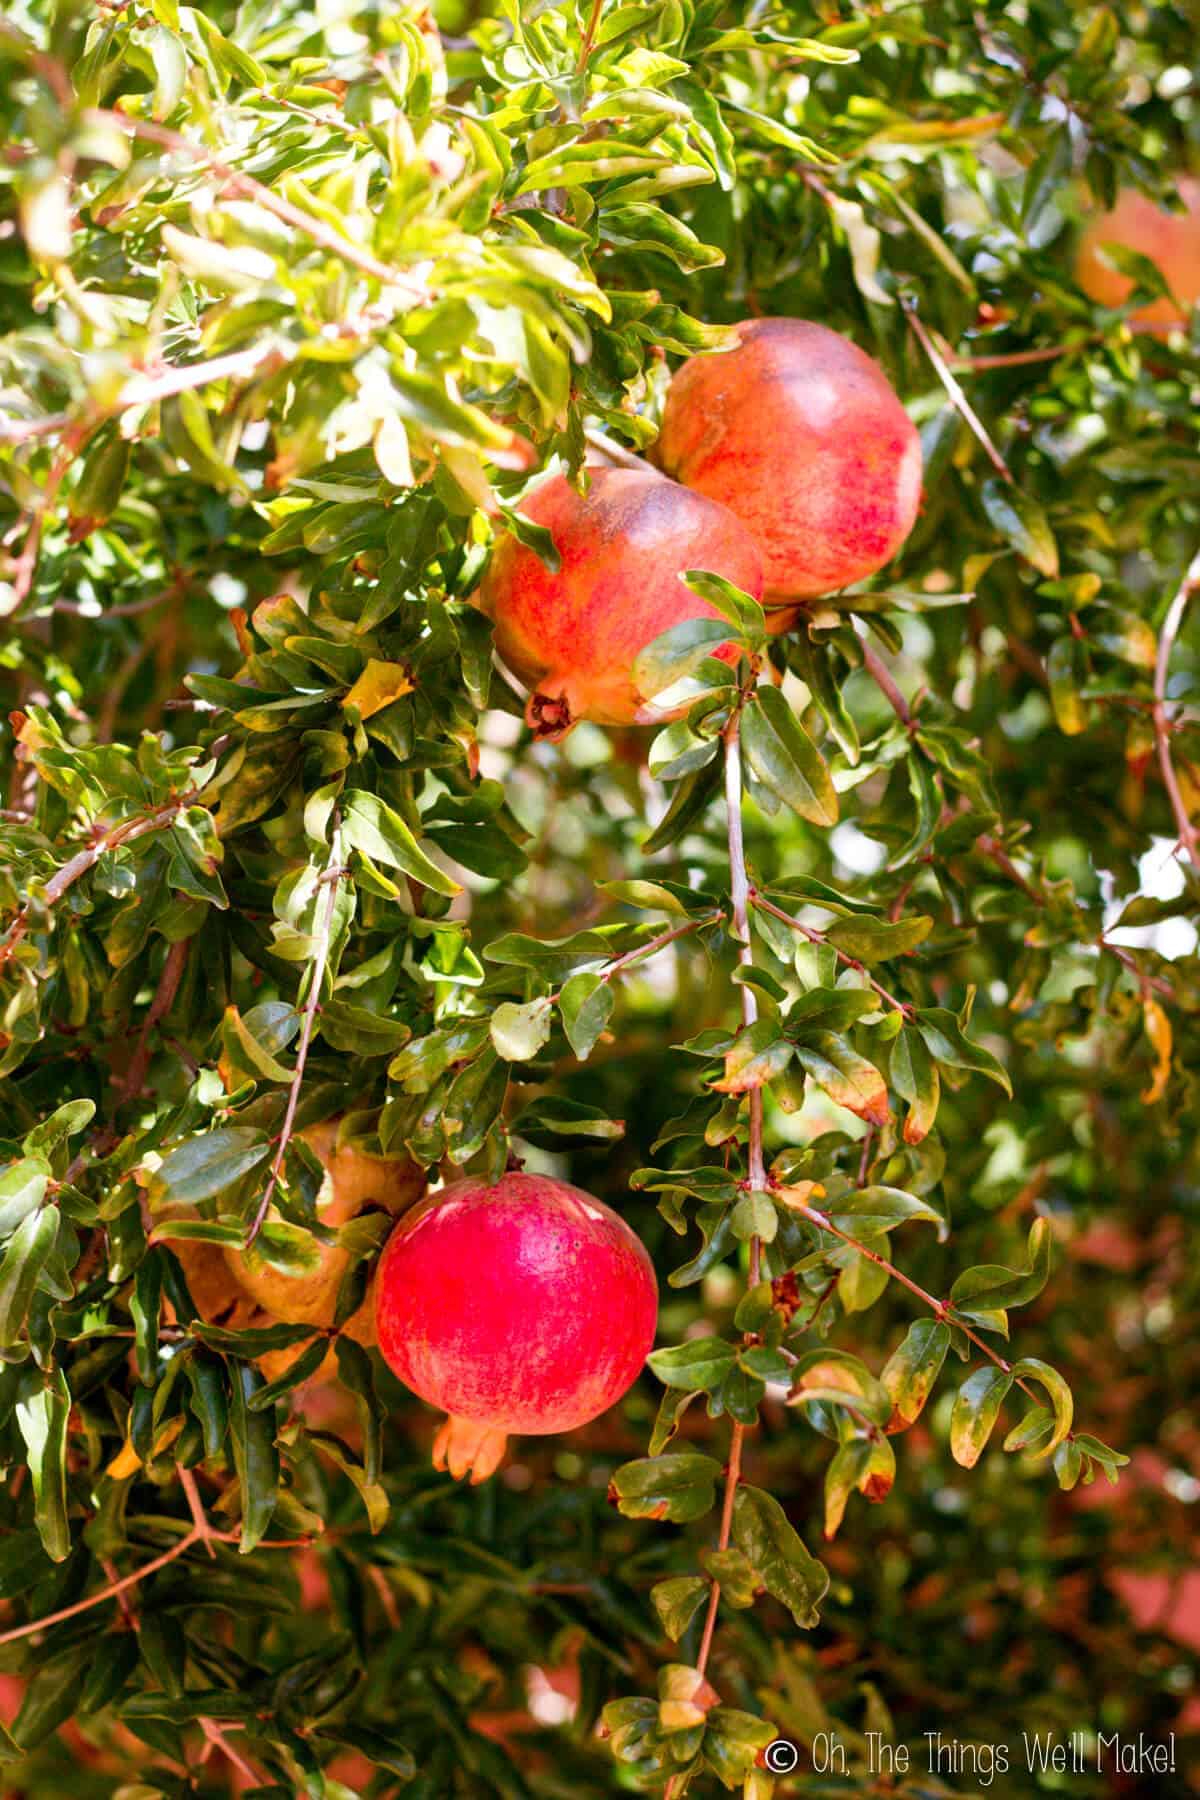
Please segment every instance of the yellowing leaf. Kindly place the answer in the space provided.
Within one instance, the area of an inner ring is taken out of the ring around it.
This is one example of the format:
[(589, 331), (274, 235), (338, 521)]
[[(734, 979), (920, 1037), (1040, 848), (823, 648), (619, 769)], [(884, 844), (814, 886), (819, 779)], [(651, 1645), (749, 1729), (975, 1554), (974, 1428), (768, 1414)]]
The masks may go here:
[(1149, 1087), (1139, 1096), (1145, 1105), (1154, 1105), (1163, 1097), (1170, 1076), (1173, 1041), (1172, 1027), (1168, 1015), (1157, 1001), (1149, 997), (1144, 1002), (1143, 1018), (1144, 1028), (1156, 1055), (1156, 1064)]
[(364, 721), (397, 699), (414, 691), (414, 686), (404, 665), (372, 659), (343, 698), (342, 707), (355, 706)]

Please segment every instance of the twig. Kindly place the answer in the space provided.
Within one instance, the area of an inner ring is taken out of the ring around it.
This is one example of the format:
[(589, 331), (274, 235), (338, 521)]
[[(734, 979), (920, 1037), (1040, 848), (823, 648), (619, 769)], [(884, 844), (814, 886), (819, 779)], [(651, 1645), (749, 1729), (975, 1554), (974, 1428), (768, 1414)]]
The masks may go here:
[[(108, 852), (132, 842), (138, 838), (171, 823), (192, 801), (194, 793), (190, 791), (152, 810), (123, 821), (104, 832), (91, 845), (64, 864), (46, 884), (36, 902), (37, 907), (49, 909)], [(35, 901), (27, 901), (20, 909), (0, 945), (0, 966), (11, 957), (17, 945), (30, 929), (35, 909)]]
[(596, 428), (585, 428), (584, 439), (596, 449), (620, 466), (638, 472), (660, 474), (649, 461)]
[[(239, 1753), (228, 1740), (226, 1731), (245, 1728), (241, 1724), (221, 1726), (208, 1716), (201, 1716), (197, 1720), (209, 1748), (215, 1748), (256, 1788), (266, 1787), (270, 1785), (267, 1777)], [(201, 1764), (207, 1760), (209, 1749), (200, 1757)]]
[(913, 724), (913, 716), (908, 704), (887, 667), (868, 640), (864, 638), (860, 640), (865, 668), (887, 699), (900, 720), (910, 729)]
[[(951, 1301), (938, 1299), (906, 1275), (893, 1263), (837, 1226), (827, 1214), (806, 1204), (794, 1204), (791, 1209), (809, 1220), (812, 1224), (838, 1238), (899, 1282), (933, 1311), (938, 1319), (951, 1324), (997, 1367), (1010, 1376), (1014, 1367), (956, 1315)], [(1017, 1375), (1015, 1383), (1036, 1405), (1044, 1405), (1042, 1396)]]
[(136, 137), (185, 156), (198, 165), (206, 167), (226, 183), (228, 194), (248, 197), (319, 245), (389, 287), (402, 292), (413, 306), (427, 301), (431, 296), (426, 282), (416, 281), (399, 270), (383, 262), (326, 223), (304, 211), (208, 149), (157, 123), (102, 109), (85, 112), (83, 119), (99, 119)]
[[(752, 966), (753, 956), (749, 918), (750, 890), (745, 858), (742, 813), (742, 773), (740, 747), (741, 707), (734, 709), (723, 733), (725, 786), (733, 929), (738, 942), (738, 962), (744, 969)], [(732, 1428), (717, 1549), (722, 1552), (729, 1547), (746, 1427), (736, 1421)], [(765, 1190), (767, 1180), (763, 1152), (763, 1103), (761, 1087), (753, 1087), (749, 1093), (748, 1179), (751, 1190)], [(710, 1657), (720, 1603), (720, 1583), (712, 1581), (696, 1666), (703, 1675)], [(747, 1029), (757, 1021), (757, 997), (749, 983), (741, 983), (741, 1005), (743, 1025)], [(751, 1238), (749, 1254), (749, 1285), (756, 1286), (760, 1277), (761, 1249), (759, 1238)]]
[(1159, 636), (1154, 677), (1153, 723), (1162, 777), (1175, 820), (1179, 838), (1185, 847), (1193, 869), (1200, 870), (1200, 840), (1186, 809), (1171, 757), (1169, 737), (1171, 727), (1166, 710), (1166, 689), (1170, 656), (1191, 596), (1200, 586), (1200, 551), (1196, 552), (1170, 605)]
[(972, 407), (964, 392), (917, 313), (914, 301), (904, 300), (907, 321), (928, 356), (952, 403), (971, 429), (998, 473), (1011, 484), (1014, 479), (1006, 462), (994, 445), (985, 427)]
[(750, 904), (782, 921), (810, 942), (831, 947), (840, 961), (861, 974), (876, 993), (886, 1004), (910, 1020), (914, 1015), (914, 1008), (894, 995), (877, 981), (861, 961), (829, 942), (826, 933), (817, 928), (808, 926), (767, 900), (755, 890), (751, 890)]
[(172, 944), (168, 949), (157, 987), (146, 1016), (120, 1092), (120, 1104), (133, 1099), (140, 1093), (149, 1062), (151, 1033), (170, 1009), (175, 999), (191, 945), (191, 939), (182, 939)]
[[(606, 984), (627, 971), (630, 967), (655, 954), (670, 943), (695, 932), (721, 922), (725, 916), (720, 910), (698, 919), (690, 920), (686, 923), (663, 933), (646, 943), (617, 957), (604, 969), (598, 973), (598, 979)], [(560, 999), (562, 990), (558, 989), (548, 997), (551, 1003), (555, 1003)]]
[(575, 72), (581, 74), (585, 71), (593, 49), (603, 7), (604, 0), (592, 0), (592, 8), (581, 44)]
[(329, 860), (321, 880), (326, 884), (323, 913), (315, 929), (315, 953), (311, 964), (310, 987), (303, 1011), (296, 1063), (291, 1080), (284, 1119), (266, 1186), (246, 1240), (246, 1249), (254, 1243), (264, 1223), (279, 1181), (291, 1136), (310, 1044), (315, 1026), (329, 953), (338, 886), (345, 872), (341, 848), (340, 818), (335, 809)]

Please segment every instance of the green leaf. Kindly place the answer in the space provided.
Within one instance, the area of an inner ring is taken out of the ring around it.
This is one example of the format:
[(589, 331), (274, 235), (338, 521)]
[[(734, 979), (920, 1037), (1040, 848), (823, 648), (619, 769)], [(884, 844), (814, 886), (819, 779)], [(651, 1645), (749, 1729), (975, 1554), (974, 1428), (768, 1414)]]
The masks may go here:
[(914, 1322), (883, 1368), (880, 1379), (892, 1402), (892, 1414), (887, 1428), (890, 1433), (907, 1429), (920, 1415), (944, 1363), (951, 1339), (950, 1327), (943, 1320), (923, 1319)]
[(756, 691), (753, 703), (742, 714), (741, 737), (749, 763), (760, 782), (801, 816), (814, 824), (829, 827), (838, 821), (838, 799), (823, 758), (796, 719), (781, 692), (772, 685), (762, 685)]
[(651, 1590), (651, 1599), (666, 1635), (676, 1642), (681, 1638), (710, 1591), (710, 1583), (700, 1576), (680, 1576), (657, 1582)]
[(0, 1240), (9, 1237), (35, 1209), (41, 1205), (51, 1173), (49, 1163), (41, 1156), (31, 1156), (11, 1165), (0, 1174)]
[(223, 1127), (190, 1139), (168, 1154), (154, 1175), (154, 1188), (175, 1203), (191, 1205), (224, 1192), (267, 1158), (270, 1153), (270, 1143), (263, 1131), (248, 1127)]
[(1038, 1217), (1029, 1231), (1026, 1269), (1020, 1274), (999, 1266), (987, 1265), (965, 1271), (957, 1278), (951, 1290), (950, 1299), (956, 1313), (971, 1320), (975, 1310), (994, 1311), (1027, 1304), (1043, 1291), (1050, 1275), (1053, 1243), (1051, 1228), (1047, 1219)]
[(599, 973), (581, 972), (571, 976), (564, 984), (558, 997), (564, 1031), (575, 1055), (581, 1061), (586, 1061), (599, 1038), (606, 1028), (615, 1005), (615, 996), (610, 985)]
[(532, 1060), (549, 1039), (552, 1027), (553, 1003), (549, 998), (540, 998), (524, 1004), (505, 1003), (498, 1007), (492, 1017), (490, 1028), (491, 1040), (498, 1054), (507, 1061), (522, 1062)]
[(48, 1206), (41, 1210), (28, 1214), (11, 1237), (0, 1262), (0, 1346), (7, 1347), (16, 1343), (22, 1331), (41, 1276), (54, 1249), (58, 1234), (60, 1215), (56, 1207)]
[(1037, 1358), (1024, 1357), (1013, 1365), (1012, 1376), (1014, 1380), (1034, 1380), (1047, 1392), (1054, 1414), (1054, 1429), (1048, 1441), (1038, 1454), (1043, 1456), (1051, 1454), (1068, 1436), (1073, 1421), (1074, 1405), (1072, 1393), (1064, 1378), (1049, 1365)]
[(966, 1037), (955, 1015), (946, 1008), (924, 1008), (917, 1013), (916, 1026), (931, 1055), (940, 1063), (982, 1074), (999, 1085), (1011, 1100), (1012, 1086), (1007, 1072), (991, 1052)]
[(734, 1501), (733, 1540), (759, 1574), (763, 1586), (790, 1611), (798, 1628), (811, 1630), (819, 1621), (819, 1604), (828, 1589), (829, 1575), (823, 1565), (811, 1556), (775, 1497), (762, 1490), (742, 1483)]
[(857, 1189), (828, 1203), (828, 1216), (856, 1236), (885, 1233), (900, 1223), (920, 1221), (942, 1225), (941, 1215), (929, 1203), (910, 1193), (893, 1187), (875, 1185)]
[(44, 1551), (55, 1563), (64, 1561), (72, 1547), (67, 1511), (66, 1478), (67, 1437), (71, 1398), (64, 1375), (59, 1369), (46, 1376), (32, 1369), (22, 1374), (15, 1411), (19, 1429), (25, 1446), (34, 1496), (34, 1518)]
[(625, 1464), (616, 1471), (612, 1485), (620, 1512), (628, 1517), (687, 1522), (703, 1516), (715, 1504), (715, 1483), (721, 1472), (720, 1465), (711, 1457), (697, 1453), (670, 1453)]
[(826, 930), (826, 940), (840, 950), (860, 961), (868, 964), (906, 955), (926, 939), (933, 928), (933, 920), (925, 915), (894, 922), (856, 918), (837, 921)]
[(694, 617), (682, 621), (657, 636), (638, 653), (633, 666), (633, 681), (639, 693), (650, 700), (696, 673), (713, 652), (730, 639), (729, 627), (722, 621), (704, 617)]
[(963, 1467), (970, 1468), (976, 1464), (994, 1428), (1001, 1407), (1013, 1384), (1014, 1373), (988, 1365), (974, 1371), (960, 1387), (953, 1406), (950, 1429), (950, 1447), (955, 1460)]
[(452, 896), (462, 891), (460, 885), (425, 856), (412, 833), (398, 814), (377, 796), (361, 790), (355, 790), (345, 797), (343, 812), (343, 836), (348, 846), (361, 852), (372, 862), (399, 869), (423, 886), (443, 895)]
[(792, 1059), (792, 1046), (782, 1035), (780, 1026), (774, 1019), (764, 1016), (742, 1030), (725, 1056), (725, 1072), (723, 1077), (710, 1083), (714, 1091), (736, 1095), (760, 1088), (783, 1073)]
[(704, 1336), (653, 1352), (647, 1358), (649, 1366), (664, 1385), (688, 1391), (710, 1391), (718, 1387), (734, 1365), (736, 1354), (733, 1346), (717, 1336)]
[(902, 1131), (904, 1142), (910, 1146), (923, 1142), (935, 1122), (940, 1101), (940, 1075), (919, 1032), (905, 1025), (892, 1044), (889, 1069), (893, 1090), (909, 1104)]
[(241, 1361), (230, 1364), (231, 1377), (229, 1419), (233, 1460), (238, 1479), (241, 1511), (241, 1553), (248, 1554), (261, 1541), (271, 1522), (276, 1508), (280, 1466), (275, 1440), (275, 1420), (272, 1412), (253, 1410), (250, 1403), (265, 1384), (257, 1370)]
[(1013, 483), (994, 477), (985, 482), (979, 494), (987, 519), (1006, 541), (1010, 544), (1046, 578), (1055, 579), (1059, 572), (1059, 556), (1056, 541), (1043, 508), (1028, 492)]
[(806, 1035), (806, 1040), (795, 1045), (796, 1058), (811, 1078), (838, 1104), (845, 1107), (870, 1124), (881, 1126), (888, 1122), (889, 1112), (886, 1083), (876, 1067), (857, 1053), (844, 1039), (831, 1032), (814, 1031)]

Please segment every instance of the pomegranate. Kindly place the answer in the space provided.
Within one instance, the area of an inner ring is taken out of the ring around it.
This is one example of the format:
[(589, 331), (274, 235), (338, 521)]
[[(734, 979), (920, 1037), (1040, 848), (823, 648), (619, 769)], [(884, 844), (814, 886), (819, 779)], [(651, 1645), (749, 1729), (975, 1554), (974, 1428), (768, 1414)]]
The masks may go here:
[[(338, 1146), (340, 1119), (332, 1117), (297, 1134), (313, 1150), (326, 1171), (316, 1206), (323, 1226), (339, 1226), (370, 1206), (398, 1215), (423, 1193), (426, 1184), (424, 1172), (406, 1156), (396, 1160), (373, 1156), (350, 1145)], [(339, 1287), (349, 1265), (349, 1254), (334, 1244), (318, 1245), (318, 1267), (299, 1274), (274, 1265), (258, 1247), (248, 1252), (230, 1247), (225, 1252), (226, 1263), (240, 1290), (280, 1321), (328, 1326), (334, 1317)], [(365, 1342), (369, 1316), (361, 1309), (347, 1325), (348, 1334)]]
[(767, 607), (777, 627), (795, 620), (797, 601), (828, 594), (877, 571), (895, 555), (913, 527), (920, 499), (922, 463), (918, 434), (881, 368), (853, 343), (822, 325), (797, 319), (773, 318), (740, 322), (736, 349), (694, 356), (672, 379), (654, 458), (667, 473), (732, 510), (754, 534), (764, 556)]
[[(580, 495), (562, 475), (539, 484), (521, 503), (522, 515), (550, 531), (561, 561), (556, 573), (512, 534), (501, 534), (479, 593), (479, 605), (494, 620), (496, 649), (514, 674), (531, 689), (525, 718), (537, 736), (558, 740), (581, 718), (613, 725), (652, 722), (671, 715), (653, 707), (637, 687), (633, 667), (640, 652), (657, 636), (688, 618), (719, 618), (715, 608), (684, 585), (681, 572), (694, 568), (721, 575), (758, 600), (763, 592), (762, 558), (751, 537), (730, 511), (650, 470), (592, 469), (588, 494)], [(715, 654), (735, 661), (733, 646), (721, 646)]]
[(548, 1177), (510, 1172), (492, 1187), (475, 1178), (464, 1178), (423, 1200), (399, 1223), (383, 1251), (376, 1289), (378, 1347), (391, 1368), (418, 1396), (448, 1413), (433, 1446), (435, 1466), (479, 1482), (495, 1471), (504, 1453), (507, 1433), (550, 1434), (582, 1426), (612, 1406), (636, 1379), (654, 1338), (658, 1287), (645, 1247), (615, 1212), (582, 1190)]
[(1136, 311), (1129, 320), (1134, 328), (1163, 332), (1186, 324), (1191, 307), (1200, 297), (1200, 181), (1186, 176), (1177, 181), (1177, 190), (1186, 210), (1179, 213), (1167, 212), (1134, 188), (1121, 190), (1112, 211), (1093, 217), (1086, 225), (1077, 252), (1076, 275), (1080, 287), (1089, 298), (1113, 309), (1123, 304), (1135, 284), (1130, 277), (1100, 261), (1099, 253), (1107, 242), (1120, 245), (1148, 257), (1162, 272), (1175, 299), (1160, 296)]

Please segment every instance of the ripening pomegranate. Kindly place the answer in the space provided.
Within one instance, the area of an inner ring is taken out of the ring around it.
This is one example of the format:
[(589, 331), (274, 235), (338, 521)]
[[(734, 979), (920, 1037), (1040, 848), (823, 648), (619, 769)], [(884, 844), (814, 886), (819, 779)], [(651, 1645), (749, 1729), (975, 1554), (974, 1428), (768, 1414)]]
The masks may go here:
[(831, 593), (876, 572), (894, 556), (912, 529), (920, 500), (922, 464), (919, 436), (881, 368), (855, 344), (822, 325), (797, 319), (768, 318), (740, 322), (736, 349), (694, 356), (673, 376), (654, 458), (667, 473), (735, 512), (754, 535), (764, 555), (766, 606), (780, 625), (795, 617), (795, 602)]
[[(339, 1118), (334, 1118), (309, 1127), (298, 1134), (314, 1152), (327, 1172), (317, 1199), (318, 1216), (324, 1226), (339, 1226), (370, 1206), (399, 1215), (419, 1197), (426, 1185), (424, 1172), (408, 1158), (386, 1159), (370, 1155), (350, 1145), (338, 1146)], [(349, 1254), (336, 1245), (318, 1245), (318, 1267), (300, 1274), (273, 1264), (260, 1250), (226, 1249), (226, 1264), (238, 1287), (278, 1321), (328, 1326), (333, 1320), (340, 1285), (349, 1265)], [(370, 1310), (364, 1306), (346, 1323), (346, 1332), (360, 1341), (370, 1341)]]
[(435, 1466), (478, 1483), (497, 1469), (508, 1433), (549, 1434), (581, 1426), (611, 1407), (635, 1381), (654, 1338), (658, 1290), (648, 1253), (627, 1224), (611, 1209), (578, 1188), (547, 1177), (509, 1172), (493, 1186), (467, 1177), (426, 1198), (400, 1222), (383, 1251), (376, 1288), (378, 1346), (392, 1370), (420, 1397), (448, 1413), (433, 1446)]
[[(653, 707), (634, 681), (634, 662), (655, 637), (688, 618), (718, 618), (716, 610), (683, 583), (682, 572), (694, 568), (721, 575), (758, 600), (763, 594), (762, 556), (745, 529), (728, 510), (649, 469), (593, 468), (587, 495), (580, 495), (562, 475), (539, 484), (521, 503), (522, 515), (551, 532), (561, 561), (556, 573), (512, 534), (501, 534), (478, 595), (480, 606), (494, 621), (496, 646), (506, 665), (531, 689), (525, 719), (537, 736), (557, 741), (581, 718), (612, 725), (653, 722), (671, 715)], [(734, 661), (733, 647), (722, 646), (715, 654)]]
[(1132, 314), (1128, 323), (1139, 330), (1164, 331), (1187, 324), (1191, 307), (1200, 297), (1200, 180), (1182, 176), (1175, 186), (1185, 211), (1169, 213), (1136, 189), (1122, 189), (1111, 211), (1091, 218), (1084, 229), (1077, 252), (1076, 275), (1080, 287), (1089, 298), (1107, 307), (1121, 307), (1135, 285), (1131, 278), (1101, 261), (1099, 253), (1108, 242), (1139, 252), (1155, 264), (1164, 276), (1174, 298), (1158, 297)]

